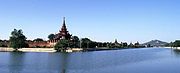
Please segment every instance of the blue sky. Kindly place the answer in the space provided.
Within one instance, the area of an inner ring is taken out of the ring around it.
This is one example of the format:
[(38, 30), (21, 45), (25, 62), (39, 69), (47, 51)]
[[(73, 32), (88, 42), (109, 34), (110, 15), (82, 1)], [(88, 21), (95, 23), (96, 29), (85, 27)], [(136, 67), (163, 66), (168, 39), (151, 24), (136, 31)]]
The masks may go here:
[(162, 40), (168, 42), (180, 39), (179, 27), (180, 27), (180, 0), (0, 0), (0, 39), (9, 39), (10, 33), (14, 28), (18, 29), (22, 29), (25, 35), (29, 39), (42, 38), (47, 40), (47, 36), (51, 33), (57, 33), (62, 25), (62, 21), (63, 17), (66, 17), (66, 23), (69, 31), (72, 35), (76, 35), (80, 37), (87, 37), (95, 41), (110, 42), (116, 39), (120, 42), (134, 42), (138, 41), (141, 43), (156, 39)]

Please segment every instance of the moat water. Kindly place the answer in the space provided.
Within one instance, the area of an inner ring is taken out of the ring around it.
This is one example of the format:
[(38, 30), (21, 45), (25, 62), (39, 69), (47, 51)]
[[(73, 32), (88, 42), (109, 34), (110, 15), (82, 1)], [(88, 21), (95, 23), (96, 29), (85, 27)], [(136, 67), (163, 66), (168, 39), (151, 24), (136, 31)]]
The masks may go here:
[(0, 52), (0, 73), (180, 73), (180, 52), (177, 52), (170, 49), (160, 48), (144, 48), (142, 49), (133, 49), (119, 50), (103, 51), (85, 52), (65, 53), (25, 53), (5, 52)]

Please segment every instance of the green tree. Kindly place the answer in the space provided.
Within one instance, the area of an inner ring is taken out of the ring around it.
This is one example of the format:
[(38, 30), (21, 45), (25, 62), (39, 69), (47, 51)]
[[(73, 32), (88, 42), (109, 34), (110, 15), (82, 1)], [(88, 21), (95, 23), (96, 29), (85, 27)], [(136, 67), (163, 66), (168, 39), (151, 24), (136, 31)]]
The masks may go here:
[(35, 42), (40, 42), (45, 41), (43, 39), (39, 38), (32, 40)]
[(104, 42), (102, 47), (108, 47), (108, 43), (106, 42)]
[(134, 46), (135, 48), (139, 48), (140, 46), (139, 42), (135, 43)]
[(48, 35), (49, 40), (53, 40), (55, 38), (55, 34), (52, 34)]
[(78, 48), (79, 47), (80, 41), (78, 37), (76, 36), (72, 36), (72, 37), (70, 41), (70, 47), (73, 48)]
[(21, 29), (19, 30), (13, 29), (15, 30), (11, 32), (11, 35), (9, 40), (10, 42), (9, 46), (10, 44), (10, 48), (11, 46), (14, 50), (15, 48), (15, 51), (18, 51), (19, 47), (20, 48), (28, 47), (28, 43), (27, 45), (26, 40), (25, 34), (24, 36), (23, 33)]
[(84, 48), (94, 48), (99, 44), (97, 43), (92, 41), (88, 38), (82, 38), (81, 41), (81, 47)]
[(3, 47), (3, 42), (0, 42), (0, 47)]
[(60, 41), (59, 39), (59, 43), (58, 41), (54, 47), (57, 52), (64, 52), (67, 48), (68, 46), (69, 48), (69, 41), (65, 39), (61, 39)]
[(180, 40), (176, 40), (173, 44), (173, 47), (180, 47)]
[(0, 47), (8, 47), (8, 41), (6, 40), (0, 40)]
[(128, 48), (134, 48), (134, 46), (131, 42), (128, 46)]
[(122, 48), (127, 48), (128, 46), (129, 45), (125, 42), (123, 43), (122, 44)]
[(167, 47), (173, 47), (173, 42), (171, 42), (164, 45)]
[(84, 48), (88, 48), (89, 46), (89, 42), (91, 42), (91, 40), (87, 38), (82, 38), (81, 41), (81, 47)]
[(3, 42), (0, 38), (0, 47), (4, 46), (3, 45)]

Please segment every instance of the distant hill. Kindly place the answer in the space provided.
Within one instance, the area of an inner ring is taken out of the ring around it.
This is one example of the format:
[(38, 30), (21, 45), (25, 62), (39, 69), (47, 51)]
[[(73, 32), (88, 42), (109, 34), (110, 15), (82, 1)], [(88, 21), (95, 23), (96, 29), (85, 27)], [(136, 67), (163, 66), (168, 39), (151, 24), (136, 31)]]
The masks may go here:
[(159, 47), (164, 46), (169, 43), (158, 40), (152, 40), (148, 42), (143, 44), (141, 44), (145, 46), (149, 45), (155, 47)]

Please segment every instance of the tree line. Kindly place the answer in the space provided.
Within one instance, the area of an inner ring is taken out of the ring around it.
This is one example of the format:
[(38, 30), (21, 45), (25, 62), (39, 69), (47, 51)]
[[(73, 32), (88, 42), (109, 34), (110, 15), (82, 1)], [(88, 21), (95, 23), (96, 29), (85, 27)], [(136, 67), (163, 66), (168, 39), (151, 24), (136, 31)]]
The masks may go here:
[(176, 40), (173, 42), (171, 42), (165, 45), (168, 47), (180, 47), (180, 40)]
[[(114, 43), (110, 42), (99, 42), (93, 41), (88, 38), (81, 38), (80, 40), (78, 36), (72, 36), (71, 39), (67, 40), (68, 39), (62, 39), (58, 41), (54, 47), (56, 51), (57, 49), (57, 51), (66, 50), (68, 48), (138, 48), (143, 46), (140, 46), (139, 42), (138, 42), (134, 44), (130, 43), (131, 44), (128, 44), (125, 42), (118, 43), (117, 41), (113, 42)], [(14, 29), (11, 33), (11, 35), (8, 41), (5, 42), (8, 42), (8, 46), (13, 48), (17, 51), (18, 49), (23, 48), (29, 47), (29, 46), (27, 42), (28, 41), (25, 35), (24, 35), (22, 30), (20, 29), (21, 30)], [(34, 42), (41, 42), (46, 41), (40, 38), (38, 38), (31, 41)], [(49, 40), (53, 40), (55, 38), (55, 34), (52, 34), (48, 35)], [(1, 40), (0, 41), (0, 47), (7, 47), (7, 45), (6, 45), (3, 43), (1, 43), (5, 41)]]

